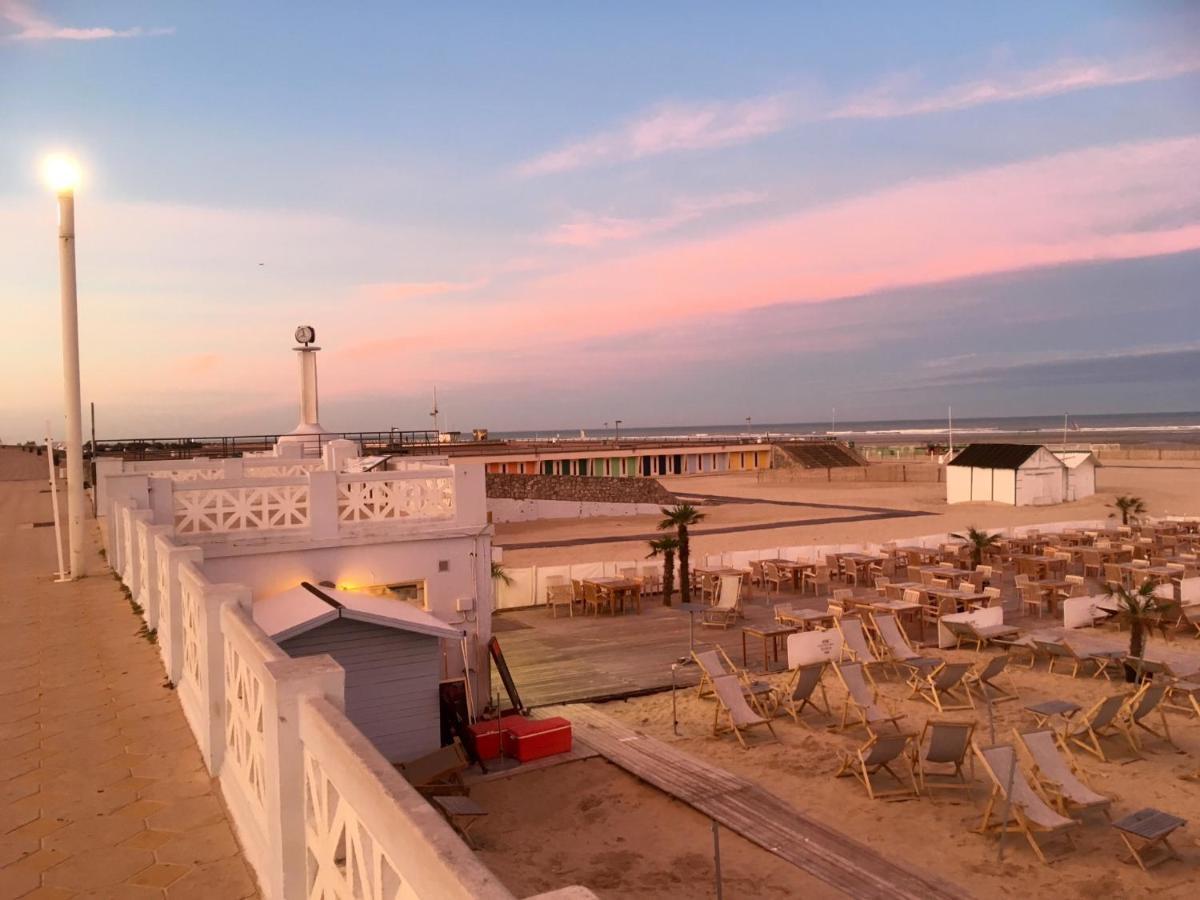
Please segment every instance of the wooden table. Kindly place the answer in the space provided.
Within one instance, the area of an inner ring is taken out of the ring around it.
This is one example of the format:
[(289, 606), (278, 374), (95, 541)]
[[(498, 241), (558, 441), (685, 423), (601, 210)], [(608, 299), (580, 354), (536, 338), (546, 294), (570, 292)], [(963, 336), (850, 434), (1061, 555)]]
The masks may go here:
[(922, 586), (921, 590), (929, 595), (941, 598), (952, 598), (961, 606), (965, 606), (966, 610), (959, 611), (968, 611), (973, 604), (981, 602), (987, 599), (988, 595), (980, 592), (969, 592), (961, 591), (956, 588), (945, 588)]
[(1071, 583), (1063, 579), (1044, 579), (1028, 582), (1033, 586), (1037, 587), (1047, 602), (1048, 614), (1053, 617), (1057, 614), (1058, 591), (1069, 590)]
[(770, 672), (770, 656), (773, 656), (774, 662), (778, 664), (780, 638), (786, 639), (788, 635), (797, 633), (799, 629), (787, 626), (766, 624), (759, 626), (745, 626), (742, 631), (743, 665), (748, 669), (747, 646), (747, 635), (754, 637), (761, 638), (763, 651), (763, 671)]
[[(1116, 829), (1137, 863), (1143, 871), (1171, 858), (1181, 859), (1180, 855), (1169, 842), (1169, 836), (1177, 829), (1186, 824), (1186, 820), (1153, 808), (1145, 808), (1112, 822), (1112, 826)], [(1151, 857), (1148, 852), (1161, 844), (1161, 851)], [(1136, 838), (1143, 843), (1139, 848), (1129, 838)]]
[(907, 557), (911, 557), (915, 556), (918, 560), (918, 564), (935, 561), (940, 557), (940, 550), (936, 549), (912, 546), (896, 547), (898, 555), (903, 554)]
[(1164, 566), (1135, 566), (1129, 563), (1123, 563), (1118, 566), (1124, 572), (1136, 577), (1139, 573), (1143, 576), (1160, 580), (1168, 580), (1181, 574), (1178, 569), (1174, 569)]
[(612, 601), (612, 613), (616, 613), (616, 603), (620, 603), (622, 613), (624, 613), (626, 599), (639, 584), (635, 580), (618, 577), (597, 577), (583, 580), (583, 584), (591, 584), (610, 594)]
[(928, 572), (934, 573), (935, 577), (941, 577), (964, 580), (968, 580), (975, 574), (974, 571), (957, 568), (941, 566), (923, 566), (918, 568), (918, 571), (923, 573)]
[(885, 592), (889, 598), (897, 601), (902, 600), (904, 591), (909, 590), (921, 590), (924, 586), (920, 582), (890, 582), (885, 587)]
[(818, 563), (809, 561), (798, 561), (783, 559), (768, 559), (760, 562), (773, 564), (783, 572), (791, 574), (794, 590), (799, 590), (801, 586), (801, 581), (802, 573), (806, 571), (815, 570)]
[(1071, 701), (1059, 700), (1051, 700), (1023, 707), (1032, 714), (1038, 727), (1046, 727), (1055, 730), (1050, 722), (1056, 715), (1062, 718), (1064, 731), (1067, 726), (1071, 717), (1081, 710), (1082, 706)]
[(785, 607), (777, 607), (775, 611), (776, 621), (783, 625), (794, 626), (801, 631), (814, 630), (820, 627), (831, 627), (834, 617), (832, 613), (809, 609), (793, 609)]

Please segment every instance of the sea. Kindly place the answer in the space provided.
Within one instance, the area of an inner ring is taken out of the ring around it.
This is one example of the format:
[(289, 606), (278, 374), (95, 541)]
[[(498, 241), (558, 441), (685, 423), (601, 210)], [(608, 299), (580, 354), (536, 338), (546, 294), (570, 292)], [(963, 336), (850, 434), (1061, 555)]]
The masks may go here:
[(491, 431), (490, 438), (518, 440), (644, 438), (770, 437), (774, 438), (832, 436), (858, 444), (946, 444), (952, 435), (956, 443), (963, 440), (1034, 442), (1053, 444), (1138, 444), (1164, 447), (1200, 445), (1200, 412), (1189, 412), (1001, 417), (970, 417), (959, 419), (913, 419), (776, 423), (754, 421), (720, 425), (625, 426), (607, 422), (597, 427), (532, 431)]

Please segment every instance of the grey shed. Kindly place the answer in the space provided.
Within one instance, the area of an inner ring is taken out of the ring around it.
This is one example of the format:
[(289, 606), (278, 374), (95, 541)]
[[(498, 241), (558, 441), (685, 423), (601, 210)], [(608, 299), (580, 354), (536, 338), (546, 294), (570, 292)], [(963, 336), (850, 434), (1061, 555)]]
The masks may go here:
[(360, 592), (333, 589), (305, 584), (253, 604), (253, 621), (291, 657), (328, 654), (345, 669), (345, 714), (387, 759), (394, 763), (404, 762), (436, 750), (440, 745), (439, 683), (441, 675), (441, 639), (461, 640), (465, 632), (406, 602)]

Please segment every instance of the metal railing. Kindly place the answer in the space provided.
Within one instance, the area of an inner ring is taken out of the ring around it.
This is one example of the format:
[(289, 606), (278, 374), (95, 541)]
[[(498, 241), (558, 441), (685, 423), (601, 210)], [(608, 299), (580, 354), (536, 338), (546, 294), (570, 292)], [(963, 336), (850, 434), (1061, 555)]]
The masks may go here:
[[(193, 437), (142, 437), (96, 441), (95, 456), (119, 456), (126, 460), (187, 459), (195, 457), (226, 458), (271, 451), (282, 435), (201, 436)], [(386, 431), (328, 433), (318, 436), (292, 436), (292, 440), (304, 444), (304, 456), (317, 456), (322, 443), (332, 439), (353, 440), (358, 446), (360, 455), (374, 455), (415, 450), (436, 450), (439, 446), (439, 432), (432, 430), (407, 430), (391, 429)]]

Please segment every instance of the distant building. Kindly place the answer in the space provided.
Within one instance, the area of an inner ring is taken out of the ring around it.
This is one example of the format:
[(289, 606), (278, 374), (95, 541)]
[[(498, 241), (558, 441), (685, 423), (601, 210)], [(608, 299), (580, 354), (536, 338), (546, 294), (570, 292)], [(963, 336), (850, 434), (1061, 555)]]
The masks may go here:
[[(1067, 498), (1068, 465), (1043, 446), (1015, 444), (972, 444), (956, 455), (946, 466), (947, 503), (989, 501), (1017, 506), (1059, 504)], [(1091, 483), (1094, 492), (1094, 477)]]

